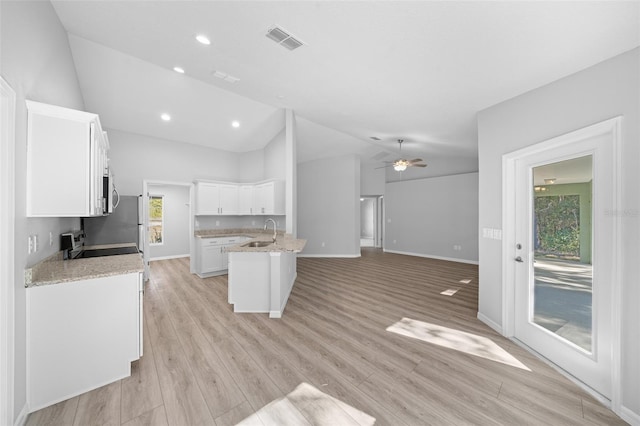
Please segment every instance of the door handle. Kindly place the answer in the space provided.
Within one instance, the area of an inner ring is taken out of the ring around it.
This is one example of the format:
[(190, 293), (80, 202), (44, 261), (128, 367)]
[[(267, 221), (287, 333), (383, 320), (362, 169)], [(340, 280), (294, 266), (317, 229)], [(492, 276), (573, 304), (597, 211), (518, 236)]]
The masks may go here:
[(522, 256), (517, 256), (514, 260), (517, 262), (523, 263), (524, 262), (522, 258), (520, 257)]

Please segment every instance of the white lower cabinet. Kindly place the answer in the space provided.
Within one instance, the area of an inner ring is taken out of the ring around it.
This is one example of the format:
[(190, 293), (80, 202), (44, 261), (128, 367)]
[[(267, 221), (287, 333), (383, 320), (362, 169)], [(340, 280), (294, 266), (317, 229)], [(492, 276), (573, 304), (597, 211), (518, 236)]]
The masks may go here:
[(239, 244), (249, 239), (249, 237), (237, 236), (231, 237), (223, 237), (199, 238), (199, 242), (197, 246), (198, 250), (197, 256), (198, 260), (197, 274), (201, 277), (205, 277), (217, 275), (226, 274), (228, 267), (228, 254), (226, 250), (228, 247)]
[(131, 375), (131, 362), (142, 356), (142, 299), (143, 295), (141, 273), (136, 272), (127, 274), (27, 288), (27, 395), (29, 411), (32, 412)]

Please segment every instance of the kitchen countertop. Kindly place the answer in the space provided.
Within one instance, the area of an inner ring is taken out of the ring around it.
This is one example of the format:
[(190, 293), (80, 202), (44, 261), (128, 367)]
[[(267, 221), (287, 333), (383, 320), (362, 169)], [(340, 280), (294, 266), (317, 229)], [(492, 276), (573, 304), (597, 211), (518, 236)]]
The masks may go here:
[[(62, 259), (62, 251), (61, 251), (25, 270), (25, 284), (27, 288), (95, 278), (139, 272), (143, 272), (144, 267), (141, 253), (65, 260)], [(136, 244), (111, 244), (109, 245), (88, 246), (84, 249), (94, 249), (120, 247), (127, 247)]]
[(247, 252), (251, 253), (260, 252), (293, 252), (297, 253), (303, 250), (306, 243), (306, 239), (295, 239), (290, 234), (286, 234), (281, 231), (277, 232), (276, 244), (263, 247), (244, 247), (243, 245), (252, 241), (272, 241), (273, 232), (265, 232), (262, 228), (254, 229), (239, 228), (235, 229), (227, 229), (221, 230), (215, 229), (199, 230), (194, 233), (197, 238), (210, 238), (230, 236), (244, 236), (252, 239), (227, 248), (226, 252)]

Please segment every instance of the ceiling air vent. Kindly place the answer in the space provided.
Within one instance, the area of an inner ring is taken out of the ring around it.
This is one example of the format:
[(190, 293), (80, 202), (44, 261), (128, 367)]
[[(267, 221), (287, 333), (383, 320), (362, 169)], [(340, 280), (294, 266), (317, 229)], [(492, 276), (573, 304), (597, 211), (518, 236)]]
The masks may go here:
[(214, 77), (221, 79), (230, 83), (234, 83), (240, 80), (239, 78), (232, 76), (221, 71), (215, 70), (212, 73)]
[(293, 50), (305, 44), (304, 43), (291, 35), (291, 34), (282, 28), (277, 26), (272, 26), (265, 35), (272, 40), (289, 50)]

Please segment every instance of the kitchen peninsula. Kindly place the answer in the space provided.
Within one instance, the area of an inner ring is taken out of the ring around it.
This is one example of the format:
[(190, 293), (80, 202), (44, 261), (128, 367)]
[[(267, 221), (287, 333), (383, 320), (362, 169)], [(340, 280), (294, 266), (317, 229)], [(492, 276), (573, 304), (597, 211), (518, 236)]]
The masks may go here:
[(234, 312), (241, 313), (269, 313), (270, 318), (280, 318), (283, 312), (297, 275), (296, 265), (297, 253), (302, 252), (307, 240), (293, 238), (291, 235), (278, 232), (274, 244), (273, 239), (273, 233), (265, 233), (261, 230), (252, 230), (234, 229), (232, 230), (206, 230), (196, 231), (196, 236), (202, 239), (238, 236), (246, 238), (242, 243), (225, 248), (228, 255), (228, 302), (234, 305)]

